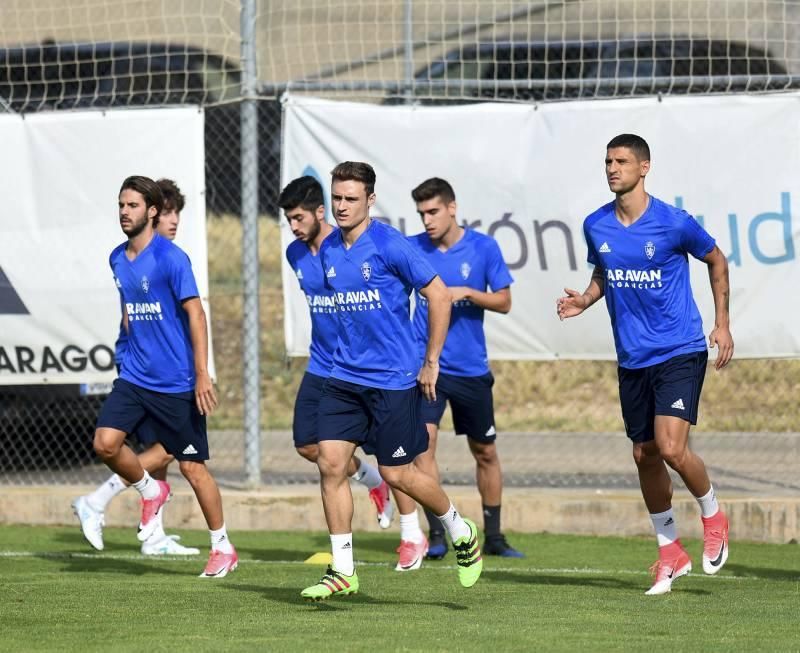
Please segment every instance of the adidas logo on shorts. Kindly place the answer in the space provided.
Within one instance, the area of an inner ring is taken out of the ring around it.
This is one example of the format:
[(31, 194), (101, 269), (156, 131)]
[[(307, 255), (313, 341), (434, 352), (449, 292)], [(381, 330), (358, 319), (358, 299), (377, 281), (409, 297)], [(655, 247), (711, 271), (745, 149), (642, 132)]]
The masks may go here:
[(182, 454), (186, 455), (197, 454), (198, 452), (191, 443), (182, 451)]
[(407, 455), (402, 446), (401, 446), (392, 454), (392, 458), (395, 458), (404, 457)]
[(680, 398), (670, 405), (672, 408), (681, 410), (685, 410), (685, 407), (681, 397)]

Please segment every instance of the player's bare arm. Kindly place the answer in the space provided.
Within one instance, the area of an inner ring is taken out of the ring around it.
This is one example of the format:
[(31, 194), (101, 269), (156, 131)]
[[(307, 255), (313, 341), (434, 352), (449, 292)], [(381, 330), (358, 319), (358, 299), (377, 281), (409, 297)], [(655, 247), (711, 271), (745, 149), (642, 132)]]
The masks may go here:
[(579, 315), (604, 296), (604, 274), (601, 266), (595, 266), (593, 270), (590, 282), (586, 290), (582, 293), (572, 289), (565, 288), (566, 296), (562, 297), (557, 300), (557, 311), (558, 317), (562, 320)]
[(417, 379), (424, 396), (430, 401), (434, 401), (436, 397), (436, 384), (439, 373), (439, 358), (448, 332), (451, 310), (451, 299), (450, 292), (438, 275), (429, 284), (419, 291), (428, 300), (428, 337), (425, 357)]
[(508, 313), (511, 308), (511, 292), (509, 287), (503, 288), (497, 291), (491, 292), (485, 292), (466, 286), (458, 286), (456, 287), (449, 287), (453, 303), (465, 299), (483, 309), (504, 314)]
[(199, 412), (204, 415), (210, 415), (219, 403), (208, 370), (208, 331), (205, 313), (199, 298), (195, 297), (184, 301), (182, 305), (187, 314), (189, 322), (189, 328), (194, 356), (196, 381), (195, 396)]
[(729, 275), (727, 259), (716, 245), (703, 259), (708, 267), (709, 278), (715, 305), (715, 325), (708, 337), (710, 347), (718, 347), (718, 354), (715, 364), (717, 370), (721, 369), (732, 359), (734, 348), (733, 339), (730, 330), (729, 302), (730, 296)]

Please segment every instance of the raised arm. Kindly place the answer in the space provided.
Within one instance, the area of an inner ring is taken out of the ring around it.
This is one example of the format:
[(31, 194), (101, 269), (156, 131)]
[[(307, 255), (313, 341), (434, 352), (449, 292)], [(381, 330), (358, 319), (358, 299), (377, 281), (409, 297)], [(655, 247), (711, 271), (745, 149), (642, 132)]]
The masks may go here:
[(590, 282), (587, 288), (582, 294), (574, 290), (566, 288), (564, 289), (567, 295), (557, 300), (557, 312), (558, 316), (562, 321), (567, 318), (574, 317), (580, 314), (603, 297), (604, 293), (605, 278), (601, 266), (595, 266), (593, 270)]
[(439, 276), (436, 276), (424, 287), (419, 291), (428, 301), (428, 336), (425, 357), (418, 376), (418, 382), (425, 397), (430, 401), (434, 401), (436, 397), (436, 384), (439, 372), (439, 359), (449, 328), (451, 309), (451, 299), (450, 292)]
[(195, 397), (199, 411), (204, 415), (209, 415), (216, 408), (218, 401), (208, 369), (208, 331), (205, 313), (201, 301), (197, 296), (185, 300), (182, 305), (188, 316), (190, 334), (193, 350), (196, 380)]
[(715, 325), (708, 338), (710, 347), (718, 346), (718, 354), (715, 364), (717, 370), (722, 368), (732, 359), (734, 348), (733, 340), (730, 329), (729, 301), (730, 293), (728, 263), (726, 258), (718, 247), (714, 247), (702, 260), (708, 265), (709, 278), (715, 306)]

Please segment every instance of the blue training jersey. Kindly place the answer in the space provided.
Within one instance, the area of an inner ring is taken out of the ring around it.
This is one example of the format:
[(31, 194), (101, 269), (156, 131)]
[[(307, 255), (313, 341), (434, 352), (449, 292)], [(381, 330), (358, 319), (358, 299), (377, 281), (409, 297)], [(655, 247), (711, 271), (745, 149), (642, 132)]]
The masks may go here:
[(128, 348), (128, 334), (123, 323), (120, 323), (120, 327), (118, 337), (115, 343), (115, 365), (119, 368), (121, 368), (126, 353)]
[(128, 349), (125, 356), (120, 378), (147, 389), (164, 393), (177, 393), (195, 390), (194, 360), (187, 315), (182, 306), (184, 300), (199, 296), (189, 258), (180, 248), (167, 239), (155, 234), (152, 240), (132, 262), (125, 254), (127, 243), (123, 243), (114, 249), (109, 260), (128, 320)]
[(338, 343), (334, 355), (331, 377), (371, 387), (385, 389), (408, 389), (415, 385), (420, 365), (410, 319), (410, 293), (427, 285), (436, 275), (435, 271), (411, 246), (398, 230), (373, 219), (367, 229), (349, 249), (345, 248), (341, 232), (337, 230), (325, 239), (319, 251), (328, 286), (333, 293), (337, 307)]
[(294, 271), (309, 306), (312, 327), (310, 349), (310, 356), (307, 371), (318, 376), (328, 377), (333, 366), (333, 355), (337, 345), (337, 326), (336, 307), (331, 291), (326, 285), (320, 256), (313, 254), (306, 243), (296, 240), (286, 249), (287, 261)]
[(612, 325), (619, 365), (625, 368), (641, 368), (656, 364), (678, 355), (705, 350), (706, 346), (701, 317), (692, 294), (687, 253), (700, 260), (714, 248), (715, 240), (686, 212), (651, 196), (645, 214), (627, 228), (616, 218), (615, 201), (605, 205), (587, 217), (584, 223), (584, 232), (588, 247), (588, 262), (603, 269), (605, 281), (605, 298)]
[[(468, 286), (483, 292), (490, 288), (492, 292), (511, 286), (513, 279), (494, 238), (466, 228), (462, 238), (446, 251), (440, 251), (425, 232), (408, 238), (412, 246), (423, 255), (447, 286)], [(489, 373), (489, 368), (483, 324), (485, 310), (465, 299), (454, 303), (447, 338), (440, 357), (440, 369), (443, 373), (459, 376), (480, 376)], [(428, 302), (422, 295), (417, 293), (413, 324), (420, 360), (424, 359), (428, 333)]]

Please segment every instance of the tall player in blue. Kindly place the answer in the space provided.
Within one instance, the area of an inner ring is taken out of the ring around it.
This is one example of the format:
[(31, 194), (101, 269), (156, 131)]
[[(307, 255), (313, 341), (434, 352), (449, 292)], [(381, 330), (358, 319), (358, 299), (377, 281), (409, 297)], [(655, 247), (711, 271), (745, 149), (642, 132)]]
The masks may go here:
[(136, 455), (125, 443), (126, 435), (143, 429), (157, 433), (158, 441), (148, 451), (159, 448), (179, 461), (180, 470), (193, 488), (210, 530), (211, 554), (201, 577), (222, 578), (237, 567), (238, 556), (227, 536), (218, 486), (204, 463), (209, 457), (205, 418), (217, 406), (217, 399), (208, 370), (208, 335), (206, 319), (189, 259), (184, 252), (170, 241), (154, 232), (152, 220), (163, 209), (163, 196), (157, 183), (147, 177), (131, 176), (123, 182), (119, 195), (119, 221), (128, 240), (114, 249), (109, 260), (124, 308), (123, 321), (129, 336), (129, 345), (120, 374), (98, 417), (94, 441), (95, 453), (120, 477), (136, 488), (142, 499), (142, 513), (138, 535), (139, 541), (147, 541), (158, 524), (157, 515), (171, 495), (167, 482), (151, 478)]
[[(129, 487), (116, 473), (89, 494), (79, 497), (72, 503), (73, 509), (81, 524), (82, 532), (89, 543), (97, 550), (104, 550), (103, 532), (105, 510), (114, 498)], [(169, 179), (160, 179), (156, 182), (162, 192), (163, 208), (153, 221), (154, 230), (161, 236), (173, 241), (176, 237), (181, 215), (185, 205), (185, 197), (175, 182)], [(181, 546), (178, 535), (166, 535), (163, 526), (163, 507), (155, 516), (157, 524), (150, 537), (141, 544), (141, 554), (154, 556), (169, 555), (199, 555), (199, 548)], [(167, 481), (167, 468), (172, 459), (161, 447), (149, 448), (158, 441), (156, 433), (140, 428), (135, 437), (148, 450), (140, 454), (140, 463), (156, 480)], [(119, 334), (115, 347), (115, 362), (119, 373), (128, 349), (128, 334), (125, 326), (121, 321)]]
[[(449, 288), (453, 303), (449, 330), (440, 359), (440, 373), (437, 381), (435, 402), (423, 402), (423, 417), (430, 439), (430, 448), (416, 462), (437, 479), (439, 474), (435, 458), (438, 427), (448, 402), (451, 408), (456, 434), (466, 435), (470, 450), (476, 462), (477, 485), (483, 504), (485, 538), (483, 554), (510, 557), (524, 557), (521, 553), (509, 545), (500, 528), (500, 516), (503, 479), (497, 451), (492, 389), (494, 380), (489, 367), (483, 323), (485, 310), (508, 314), (511, 307), (511, 286), (513, 279), (496, 241), (491, 237), (461, 226), (457, 222), (455, 192), (445, 179), (430, 178), (418, 185), (411, 193), (426, 231), (409, 238), (410, 243), (430, 264)], [(413, 323), (416, 338), (422, 357), (427, 337), (427, 301), (417, 294)], [(445, 555), (447, 547), (438, 519), (427, 512), (430, 528), (430, 542), (427, 558), (438, 559)]]
[[(296, 239), (286, 250), (286, 258), (296, 276), (308, 303), (312, 326), (309, 363), (299, 388), (294, 407), (293, 426), (294, 446), (300, 456), (316, 464), (319, 455), (318, 432), (318, 410), (324, 384), (333, 366), (333, 355), (337, 345), (337, 326), (336, 308), (331, 292), (326, 286), (319, 254), (320, 245), (334, 229), (325, 221), (325, 209), (322, 186), (313, 176), (303, 176), (292, 181), (281, 191), (278, 202)], [(354, 456), (348, 464), (347, 473), (350, 478), (367, 487), (370, 499), (376, 507), (379, 526), (384, 529), (390, 526), (394, 512), (388, 487), (375, 467)]]
[[(353, 562), (352, 521), (353, 504), (346, 469), (358, 443), (368, 443), (375, 450), (381, 475), (388, 483), (438, 515), (452, 539), (457, 556), (459, 582), (467, 588), (479, 579), (483, 564), (475, 524), (461, 517), (435, 479), (412, 464), (415, 458), (428, 449), (428, 436), (421, 418), (421, 392), (429, 399), (435, 398), (440, 356), (450, 317), (450, 293), (430, 265), (416, 253), (400, 232), (368, 216), (375, 199), (375, 172), (368, 163), (343, 162), (332, 170), (331, 204), (338, 227), (321, 245), (320, 256), (327, 283), (337, 304), (337, 343), (331, 373), (324, 385), (319, 410), (319, 465), (323, 504), (331, 538), (333, 563), (318, 583), (303, 590), (301, 596), (316, 601), (359, 591), (359, 583)], [(416, 288), (429, 302), (429, 338), (421, 369), (410, 321), (410, 292)]]
[(728, 559), (728, 520), (719, 506), (702, 459), (688, 447), (689, 426), (696, 424), (700, 396), (708, 357), (701, 317), (693, 298), (689, 275), (688, 254), (706, 263), (715, 305), (715, 324), (708, 338), (709, 345), (719, 347), (715, 368), (722, 369), (732, 358), (734, 346), (729, 327), (729, 284), (727, 260), (708, 233), (689, 214), (648, 194), (643, 186), (650, 167), (650, 150), (643, 138), (632, 134), (621, 134), (608, 142), (605, 163), (607, 182), (617, 198), (588, 216), (583, 224), (590, 263), (594, 265), (591, 281), (584, 293), (569, 289), (557, 302), (557, 314), (562, 320), (578, 315), (605, 296), (617, 350), (620, 399), (626, 431), (632, 442), (642, 493), (655, 530), (659, 548), (659, 560), (653, 565), (654, 583), (646, 593), (651, 596), (670, 592), (673, 581), (691, 571), (692, 561), (678, 539), (672, 505), (672, 487), (667, 465), (677, 472), (700, 505), (704, 530), (703, 567), (706, 574), (716, 574)]

